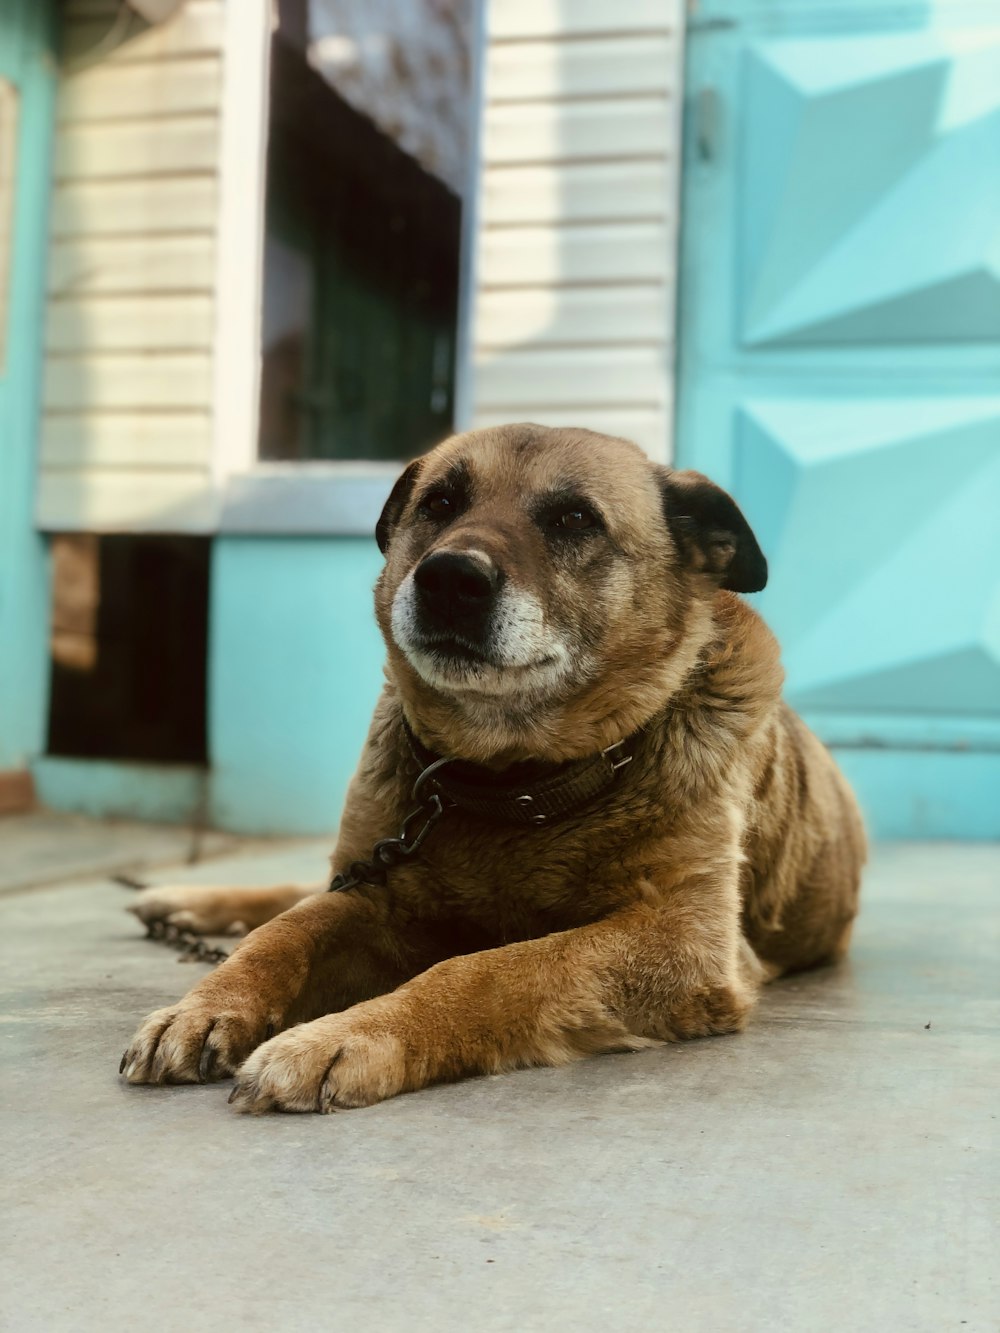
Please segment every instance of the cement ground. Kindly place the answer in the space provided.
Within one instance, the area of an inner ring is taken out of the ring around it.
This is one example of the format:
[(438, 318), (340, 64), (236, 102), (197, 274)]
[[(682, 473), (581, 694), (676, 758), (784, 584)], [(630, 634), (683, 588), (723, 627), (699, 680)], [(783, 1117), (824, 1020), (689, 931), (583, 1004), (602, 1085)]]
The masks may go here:
[[(649, 1330), (753, 1333), (757, 1330), (996, 1330), (1000, 1325), (1000, 972), (998, 966), (1000, 847), (909, 844), (878, 849), (850, 964), (774, 985), (747, 1034), (444, 1087), (335, 1117), (236, 1118), (226, 1107), (227, 1086), (133, 1090), (117, 1081), (118, 1058), (139, 1018), (184, 990), (203, 970), (140, 938), (122, 889), (94, 879), (11, 893), (0, 902), (4, 1031), (0, 1080), (3, 1206), (0, 1249), (0, 1327), (6, 1330), (317, 1330)], [(186, 879), (321, 877), (325, 845), (250, 850), (183, 873)]]

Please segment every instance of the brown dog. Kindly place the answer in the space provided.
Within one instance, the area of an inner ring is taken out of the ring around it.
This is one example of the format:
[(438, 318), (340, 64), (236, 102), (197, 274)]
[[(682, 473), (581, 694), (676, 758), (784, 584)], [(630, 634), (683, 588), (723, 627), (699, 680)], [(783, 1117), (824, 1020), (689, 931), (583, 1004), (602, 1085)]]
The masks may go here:
[[(384, 860), (397, 863), (378, 885), (379, 866), (357, 867), (355, 888), (309, 897), (255, 931), (182, 1001), (147, 1018), (122, 1060), (131, 1083), (192, 1082), (240, 1071), (231, 1100), (240, 1110), (324, 1110), (361, 1106), (439, 1081), (741, 1029), (762, 980), (841, 957), (855, 916), (866, 842), (853, 796), (826, 750), (782, 702), (778, 646), (759, 616), (734, 594), (763, 587), (767, 563), (735, 502), (702, 475), (655, 466), (633, 444), (581, 430), (516, 425), (455, 436), (405, 470), (385, 506), (376, 534), (387, 559), (374, 600), (388, 651), (388, 677), (347, 802), (332, 867), (342, 873), (403, 825), (414, 806), (413, 781), (429, 764), (405, 844), (444, 811), (414, 854), (386, 844)], [(238, 919), (250, 924), (288, 906), (302, 891), (152, 890), (144, 919), (188, 913), (181, 923), (218, 930)]]

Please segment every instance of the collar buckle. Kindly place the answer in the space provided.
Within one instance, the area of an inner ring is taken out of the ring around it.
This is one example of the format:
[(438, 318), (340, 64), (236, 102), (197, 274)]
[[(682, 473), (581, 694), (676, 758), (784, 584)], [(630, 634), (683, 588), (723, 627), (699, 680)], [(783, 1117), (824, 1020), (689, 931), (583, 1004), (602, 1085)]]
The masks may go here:
[(607, 747), (601, 751), (602, 756), (608, 760), (613, 773), (633, 762), (634, 755), (630, 753), (622, 755), (614, 753), (620, 751), (627, 741), (624, 739)]

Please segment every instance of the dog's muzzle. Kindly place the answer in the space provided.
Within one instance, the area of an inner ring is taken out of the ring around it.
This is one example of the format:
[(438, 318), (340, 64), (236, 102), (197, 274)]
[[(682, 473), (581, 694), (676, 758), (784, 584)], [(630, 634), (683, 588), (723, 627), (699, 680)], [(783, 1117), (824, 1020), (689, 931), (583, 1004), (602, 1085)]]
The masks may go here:
[(495, 601), (503, 580), (501, 573), (490, 561), (464, 552), (444, 550), (432, 553), (420, 562), (413, 574), (416, 596), (417, 621), (421, 632), (431, 638), (446, 640), (452, 637), (474, 646), (483, 645), (488, 638)]

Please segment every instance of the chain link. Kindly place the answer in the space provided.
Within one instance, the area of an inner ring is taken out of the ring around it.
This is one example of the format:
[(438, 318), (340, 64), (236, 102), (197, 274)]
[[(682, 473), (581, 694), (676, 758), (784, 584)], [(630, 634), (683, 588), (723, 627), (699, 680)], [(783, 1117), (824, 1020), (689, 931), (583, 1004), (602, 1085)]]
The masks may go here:
[(411, 794), (418, 804), (405, 818), (398, 836), (380, 839), (374, 846), (369, 860), (352, 861), (347, 870), (334, 876), (327, 891), (338, 892), (350, 890), (364, 884), (385, 885), (390, 868), (416, 854), (440, 818), (452, 807), (452, 803), (446, 804), (439, 792), (428, 790), (433, 774), (451, 760), (442, 757), (426, 767), (417, 778)]
[(180, 951), (178, 962), (203, 962), (213, 964), (219, 964), (230, 956), (227, 950), (206, 944), (204, 940), (190, 931), (162, 921), (154, 921), (147, 926), (147, 937)]

